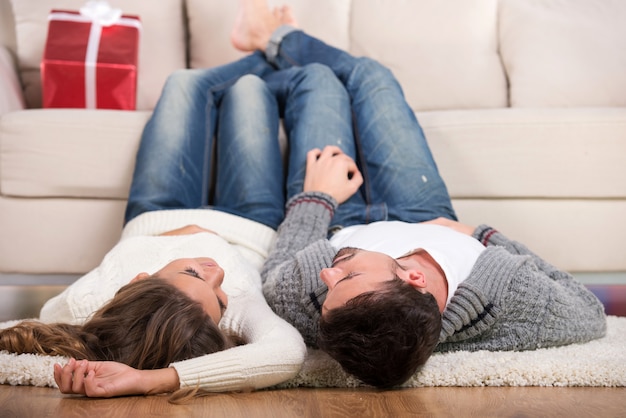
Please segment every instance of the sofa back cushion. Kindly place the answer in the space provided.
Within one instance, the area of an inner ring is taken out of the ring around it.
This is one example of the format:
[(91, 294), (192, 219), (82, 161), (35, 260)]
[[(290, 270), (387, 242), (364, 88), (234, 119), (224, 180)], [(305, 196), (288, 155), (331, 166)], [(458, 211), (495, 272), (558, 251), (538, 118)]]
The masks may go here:
[[(273, 6), (285, 3), (291, 5), (300, 26), (307, 32), (336, 47), (347, 50), (357, 56), (366, 55), (378, 60), (392, 70), (404, 88), (408, 101), (415, 110), (507, 107), (507, 85), (498, 53), (497, 36), (497, 0), (416, 0), (391, 3), (380, 0), (288, 0), (268, 2)], [(236, 14), (237, 2), (218, 0), (187, 0), (190, 38), (190, 65), (194, 68), (211, 67), (229, 62), (241, 56), (230, 44), (229, 37)]]
[[(245, 55), (235, 49), (230, 42), (230, 36), (235, 20), (239, 1), (207, 0), (185, 0), (188, 14), (190, 64), (191, 68), (206, 68), (228, 63)], [(291, 6), (300, 26), (309, 33), (338, 48), (349, 49), (349, 28), (351, 0), (298, 0), (276, 1), (267, 1), (271, 7), (287, 4)]]
[(11, 3), (10, 0), (0, 0), (0, 46), (3, 46), (13, 53), (15, 50), (15, 36), (14, 21)]
[(461, 109), (507, 107), (507, 83), (498, 53), (497, 34), (497, 0), (428, 0), (392, 2), (385, 0), (354, 0), (352, 9), (351, 52), (356, 55), (365, 55), (378, 60), (392, 70), (403, 87), (408, 101), (415, 110)]
[[(156, 1), (134, 0), (109, 0), (110, 6), (122, 9), (124, 14), (138, 15), (142, 23), (142, 31), (140, 42), (137, 94), (137, 110), (152, 109), (156, 103), (166, 78), (173, 70), (186, 67), (185, 44), (185, 28), (183, 16), (183, 0), (160, 0)], [(86, 0), (12, 0), (16, 31), (18, 64), (24, 90), (27, 106), (31, 108), (41, 107), (41, 89), (40, 64), (43, 53), (47, 33), (49, 12), (53, 9), (79, 10)]]
[(626, 0), (500, 0), (500, 38), (502, 59), (510, 81), (510, 101), (512, 107), (535, 107), (626, 106)]

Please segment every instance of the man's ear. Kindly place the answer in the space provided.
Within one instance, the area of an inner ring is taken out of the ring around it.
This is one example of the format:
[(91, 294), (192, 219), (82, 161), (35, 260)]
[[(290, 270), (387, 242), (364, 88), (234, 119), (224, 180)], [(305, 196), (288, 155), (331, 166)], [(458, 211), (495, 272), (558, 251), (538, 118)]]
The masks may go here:
[(427, 287), (426, 278), (425, 274), (421, 271), (416, 269), (409, 269), (411, 270), (406, 270), (404, 275), (403, 280), (416, 289), (416, 290), (421, 291)]
[(148, 273), (144, 272), (137, 274), (131, 281), (131, 283), (139, 280), (143, 280), (149, 278), (150, 276)]

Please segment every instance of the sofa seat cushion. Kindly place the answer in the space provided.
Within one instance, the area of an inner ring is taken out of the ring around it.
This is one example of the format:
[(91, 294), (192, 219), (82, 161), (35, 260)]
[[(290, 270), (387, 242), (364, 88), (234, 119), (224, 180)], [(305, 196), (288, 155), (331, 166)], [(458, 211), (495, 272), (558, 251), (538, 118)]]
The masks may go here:
[(623, 162), (626, 136), (626, 108), (518, 109), (421, 112), (418, 116), (439, 168), (452, 196), (456, 198), (549, 198), (554, 199), (575, 198), (626, 199), (626, 166)]
[(143, 128), (151, 113), (108, 110), (60, 109), (33, 109), (9, 113), (0, 118), (0, 190), (4, 196), (23, 197), (67, 197), (127, 199), (137, 150)]
[[(574, 198), (626, 199), (626, 183), (614, 180), (626, 178), (626, 165), (622, 164), (626, 134), (626, 108), (586, 109), (503, 109), (419, 112), (418, 116), (452, 198)], [(3, 195), (18, 197), (70, 197), (126, 199), (142, 130), (149, 117), (150, 112), (98, 111), (71, 109), (13, 111), (0, 119), (0, 189)]]
[[(163, 0), (155, 1), (133, 0), (108, 0), (109, 4), (113, 7), (122, 9), (124, 14), (138, 15), (142, 23), (140, 42), (137, 87), (137, 110), (153, 109), (168, 74), (177, 69), (186, 67), (185, 29), (183, 0)], [(53, 9), (78, 10), (85, 4), (85, 0), (12, 0), (16, 29), (17, 52), (20, 75), (23, 83), (27, 106), (31, 108), (41, 107), (40, 61), (43, 54), (47, 33), (49, 12)]]

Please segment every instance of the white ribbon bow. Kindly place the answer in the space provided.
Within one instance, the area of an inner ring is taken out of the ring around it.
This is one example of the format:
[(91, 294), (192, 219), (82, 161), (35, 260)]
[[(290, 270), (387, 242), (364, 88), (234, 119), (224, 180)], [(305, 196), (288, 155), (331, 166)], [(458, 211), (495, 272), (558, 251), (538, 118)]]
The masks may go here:
[(122, 9), (113, 8), (104, 0), (89, 0), (84, 6), (80, 8), (80, 13), (94, 22), (102, 26), (110, 26), (119, 22), (122, 15)]

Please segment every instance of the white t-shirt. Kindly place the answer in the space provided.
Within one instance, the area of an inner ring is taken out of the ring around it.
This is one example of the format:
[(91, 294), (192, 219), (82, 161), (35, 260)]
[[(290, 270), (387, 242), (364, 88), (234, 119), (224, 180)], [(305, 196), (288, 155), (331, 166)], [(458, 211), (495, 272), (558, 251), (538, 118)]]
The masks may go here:
[(448, 304), (459, 284), (468, 277), (478, 257), (485, 248), (481, 243), (472, 237), (458, 232), (450, 228), (438, 225), (402, 222), (398, 221), (382, 221), (363, 225), (357, 225), (345, 228), (336, 233), (330, 241), (334, 248), (353, 247), (371, 251), (381, 252), (393, 258), (397, 258), (417, 249), (424, 249), (437, 262), (443, 271), (448, 284)]

